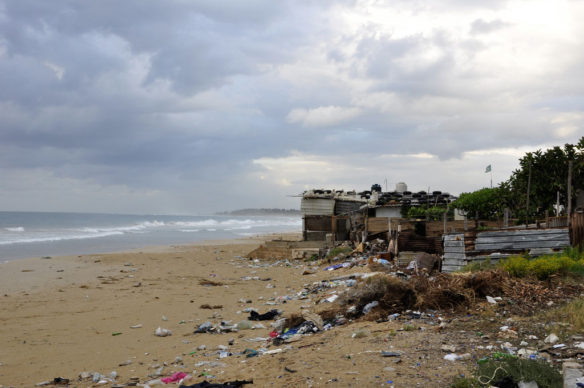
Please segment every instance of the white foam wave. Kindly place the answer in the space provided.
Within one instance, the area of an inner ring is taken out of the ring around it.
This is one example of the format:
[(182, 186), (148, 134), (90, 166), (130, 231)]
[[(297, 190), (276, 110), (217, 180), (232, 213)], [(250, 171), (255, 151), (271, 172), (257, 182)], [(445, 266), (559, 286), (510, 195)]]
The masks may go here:
[(199, 229), (179, 229), (180, 232), (189, 233), (193, 233), (198, 232), (201, 230)]
[(222, 220), (212, 219), (212, 218), (200, 221), (179, 221), (172, 224), (185, 228), (212, 228), (226, 230), (245, 230), (253, 228), (272, 227), (279, 227), (286, 226), (295, 227), (301, 225), (301, 219), (291, 218), (275, 218), (247, 219), (230, 219)]
[(128, 232), (135, 232), (142, 231), (146, 229), (151, 228), (162, 227), (166, 225), (164, 222), (158, 221), (146, 221), (137, 224), (125, 226), (111, 227), (87, 227), (80, 229), (82, 232), (93, 233), (98, 233), (121, 232), (121, 233)]
[(26, 238), (16, 239), (5, 241), (0, 241), (0, 245), (22, 244), (29, 243), (52, 242), (62, 241), (67, 240), (76, 240), (96, 238), (100, 238), (110, 236), (123, 234), (123, 232), (113, 232), (107, 232), (79, 235), (81, 234), (71, 235), (67, 235), (55, 236), (57, 235), (38, 237), (30, 237)]
[(24, 227), (20, 227), (21, 226), (17, 227), (9, 227), (3, 228), (6, 230), (12, 232), (24, 232)]

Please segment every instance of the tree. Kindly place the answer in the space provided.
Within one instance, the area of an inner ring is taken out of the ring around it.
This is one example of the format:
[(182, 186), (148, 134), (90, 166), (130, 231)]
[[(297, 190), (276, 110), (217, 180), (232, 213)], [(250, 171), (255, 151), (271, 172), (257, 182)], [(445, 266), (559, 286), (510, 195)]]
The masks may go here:
[(508, 193), (505, 188), (497, 187), (495, 188), (485, 188), (469, 193), (462, 193), (457, 200), (452, 203), (452, 207), (465, 211), (468, 217), (473, 218), (478, 222), (479, 219), (492, 220), (496, 220), (502, 216), (506, 204), (505, 197)]
[(578, 190), (584, 190), (584, 136), (576, 145), (565, 144), (563, 148), (558, 146), (542, 151), (529, 152), (519, 160), (520, 168), (514, 171), (509, 179), (505, 184), (511, 194), (508, 199), (516, 216), (524, 218), (527, 204), (527, 187), (531, 168), (531, 184), (529, 196), (529, 207), (528, 212), (530, 217), (542, 217), (546, 210), (552, 211), (557, 200), (557, 195), (559, 191), (561, 204), (567, 205), (567, 192), (568, 162), (573, 161), (572, 179), (573, 195), (571, 199), (573, 201)]

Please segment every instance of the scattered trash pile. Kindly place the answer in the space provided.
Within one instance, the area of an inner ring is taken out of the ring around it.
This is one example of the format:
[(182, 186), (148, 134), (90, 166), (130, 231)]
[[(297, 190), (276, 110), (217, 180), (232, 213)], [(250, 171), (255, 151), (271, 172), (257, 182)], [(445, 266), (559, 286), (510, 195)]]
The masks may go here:
[[(143, 383), (136, 376), (121, 384), (115, 371), (106, 376), (96, 372), (83, 372), (77, 380), (98, 385), (110, 383), (112, 387), (133, 386), (148, 387), (161, 384), (178, 383), (181, 388), (241, 387), (248, 384), (253, 384), (253, 380), (239, 380), (221, 383), (194, 382), (195, 377), (210, 379), (217, 378), (208, 370), (226, 366), (222, 359), (235, 356), (244, 359), (277, 354), (292, 349), (293, 343), (307, 336), (330, 330), (356, 319), (381, 322), (401, 321), (404, 325), (401, 330), (427, 330), (420, 327), (420, 322), (441, 331), (460, 317), (471, 316), (466, 312), (480, 302), (496, 311), (498, 318), (504, 324), (492, 338), (477, 330), (476, 336), (465, 320), (465, 331), (456, 332), (456, 341), (479, 342), (470, 349), (458, 344), (443, 345), (439, 352), (445, 352), (443, 359), (448, 362), (473, 361), (480, 365), (496, 361), (515, 359), (540, 361), (560, 360), (568, 358), (584, 359), (584, 337), (576, 336), (562, 343), (557, 335), (551, 334), (542, 341), (531, 332), (519, 329), (512, 320), (503, 318), (513, 314), (530, 315), (544, 307), (567, 300), (582, 293), (584, 286), (575, 284), (564, 284), (552, 287), (541, 282), (511, 278), (501, 270), (484, 271), (474, 274), (430, 273), (436, 263), (436, 256), (420, 254), (409, 264), (411, 268), (400, 271), (397, 265), (382, 257), (387, 248), (381, 240), (368, 246), (361, 245), (348, 256), (340, 255), (330, 260), (342, 262), (323, 268), (328, 271), (365, 265), (378, 272), (356, 273), (306, 284), (297, 292), (267, 298), (257, 297), (267, 306), (284, 304), (291, 300), (305, 300), (319, 307), (318, 311), (302, 305), (301, 312), (283, 317), (284, 311), (274, 308), (261, 312), (251, 306), (237, 312), (250, 314), (247, 318), (236, 322), (228, 320), (205, 321), (195, 327), (193, 335), (235, 333), (243, 330), (266, 329), (264, 337), (246, 338), (242, 340), (259, 346), (246, 345), (235, 349), (235, 337), (228, 340), (228, 346), (222, 345), (208, 353), (205, 345), (198, 345), (196, 354), (217, 359), (213, 361), (199, 361), (193, 366), (207, 369), (200, 374), (179, 372), (165, 373), (164, 368), (169, 364), (151, 366), (154, 370)], [(303, 268), (302, 263), (285, 260), (267, 263), (254, 260), (246, 266), (253, 269), (280, 266)], [(71, 381), (60, 377), (36, 385), (68, 385)], [(153, 335), (160, 337), (172, 336), (170, 330), (158, 326)], [(488, 381), (495, 386), (506, 378), (495, 371)], [(211, 287), (224, 286), (221, 282), (202, 279), (198, 284)], [(256, 276), (244, 276), (241, 281), (269, 281), (273, 279)], [(381, 357), (399, 358), (402, 353), (391, 351), (381, 351)], [(365, 329), (354, 332), (352, 338), (359, 339), (369, 335)], [(449, 312), (463, 312), (455, 318), (445, 319)], [(213, 309), (223, 306), (203, 304), (200, 308)], [(242, 304), (253, 303), (250, 298), (237, 301)], [(173, 365), (184, 365), (178, 356)], [(303, 274), (315, 274), (316, 270), (304, 270)], [(510, 386), (517, 386), (517, 381), (511, 379)], [(269, 282), (265, 288), (275, 288)], [(296, 373), (291, 369), (285, 369), (290, 373)], [(141, 324), (130, 328), (141, 328)]]
[(371, 242), (361, 243), (348, 254), (342, 253), (330, 257), (334, 249), (345, 248), (349, 248), (348, 243), (344, 243), (338, 247), (328, 250), (327, 255), (327, 261), (330, 265), (326, 266), (323, 270), (330, 271), (345, 268), (362, 267), (366, 266), (372, 271), (376, 271), (390, 273), (398, 273), (403, 276), (412, 275), (430, 274), (436, 271), (440, 268), (440, 257), (435, 255), (423, 252), (417, 252), (409, 259), (400, 266), (399, 261), (388, 251), (389, 247), (384, 240), (378, 239)]
[[(439, 310), (467, 308), (473, 305), (477, 299), (483, 300), (487, 298), (490, 303), (497, 303), (497, 299), (504, 295), (505, 301), (504, 305), (512, 314), (531, 315), (541, 310), (542, 304), (552, 305), (566, 301), (579, 295), (584, 289), (580, 284), (564, 284), (553, 287), (549, 287), (540, 282), (525, 279), (511, 278), (506, 272), (499, 270), (478, 272), (474, 274), (462, 273), (451, 274), (439, 273), (433, 276), (402, 276), (398, 273), (370, 273), (371, 276), (355, 276), (356, 279), (363, 278), (359, 282), (351, 283), (351, 288), (342, 293), (333, 295), (325, 299), (328, 302), (337, 302), (337, 304), (329, 309), (336, 314), (341, 313), (352, 319), (367, 315), (366, 319), (375, 320), (410, 309), (430, 309)], [(323, 283), (315, 289), (322, 290), (328, 285)], [(316, 292), (314, 287), (311, 292)]]

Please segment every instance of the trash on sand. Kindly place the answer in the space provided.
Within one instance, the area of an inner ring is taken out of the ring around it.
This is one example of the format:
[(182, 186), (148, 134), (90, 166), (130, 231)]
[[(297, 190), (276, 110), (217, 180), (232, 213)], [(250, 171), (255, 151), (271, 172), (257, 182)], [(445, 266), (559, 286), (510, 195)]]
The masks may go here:
[(170, 383), (181, 381), (183, 379), (188, 376), (188, 374), (183, 372), (177, 372), (168, 377), (162, 378), (161, 381), (167, 384)]
[(451, 353), (444, 356), (445, 361), (446, 360), (451, 361), (468, 360), (472, 358), (472, 356), (468, 353), (467, 353), (460, 355), (453, 353)]
[(559, 338), (555, 333), (551, 333), (549, 336), (544, 339), (544, 342), (547, 343), (554, 344), (559, 341)]
[(180, 385), (179, 388), (237, 388), (247, 384), (253, 384), (253, 380), (241, 380), (231, 381), (223, 383), (210, 383), (206, 380), (202, 382), (192, 385)]
[(263, 314), (260, 314), (255, 311), (251, 311), (250, 316), (247, 318), (251, 321), (255, 321), (272, 320), (279, 315), (280, 315), (280, 313), (277, 309), (273, 309)]
[(244, 354), (246, 354), (246, 358), (249, 358), (257, 356), (259, 354), (256, 350), (247, 348), (243, 353)]
[(199, 325), (195, 331), (195, 333), (206, 333), (213, 330), (213, 326), (211, 322), (208, 321), (204, 323), (200, 325)]
[(372, 301), (364, 306), (363, 310), (363, 314), (365, 315), (369, 313), (373, 308), (379, 305), (379, 302), (377, 301)]
[(490, 296), (486, 296), (487, 302), (491, 304), (497, 304), (497, 302), (494, 298)]
[(381, 355), (384, 357), (400, 357), (401, 355), (401, 354), (397, 352), (385, 351), (381, 351)]
[(236, 328), (239, 330), (247, 330), (252, 328), (252, 323), (248, 320), (243, 320), (245, 321), (241, 321), (236, 324)]
[(120, 332), (116, 332), (112, 333), (112, 336), (117, 336), (123, 334)]
[(352, 334), (352, 338), (363, 338), (368, 336), (369, 335), (368, 331), (364, 330), (360, 329), (362, 330), (358, 330)]
[(155, 335), (160, 337), (164, 337), (172, 335), (172, 333), (170, 330), (159, 327), (158, 327), (155, 332)]
[(131, 328), (132, 329), (142, 328), (142, 324), (137, 324), (129, 327)]

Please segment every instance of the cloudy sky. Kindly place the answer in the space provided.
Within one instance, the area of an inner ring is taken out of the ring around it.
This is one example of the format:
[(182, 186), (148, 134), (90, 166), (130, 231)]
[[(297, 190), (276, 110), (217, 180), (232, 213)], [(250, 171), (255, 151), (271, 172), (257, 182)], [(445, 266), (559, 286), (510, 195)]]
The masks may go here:
[(36, 210), (192, 214), (249, 207), (299, 207), (299, 198), (289, 197), (312, 187), (366, 190), (375, 182), (394, 189), (396, 182), (405, 181), (411, 190), (441, 190), (456, 194), (490, 185), (485, 166), (492, 164), (494, 184), (507, 179), (524, 152), (577, 141), (584, 133), (584, 1), (446, 0), (345, 1), (319, 0), (123, 0), (0, 0), (0, 210)]

